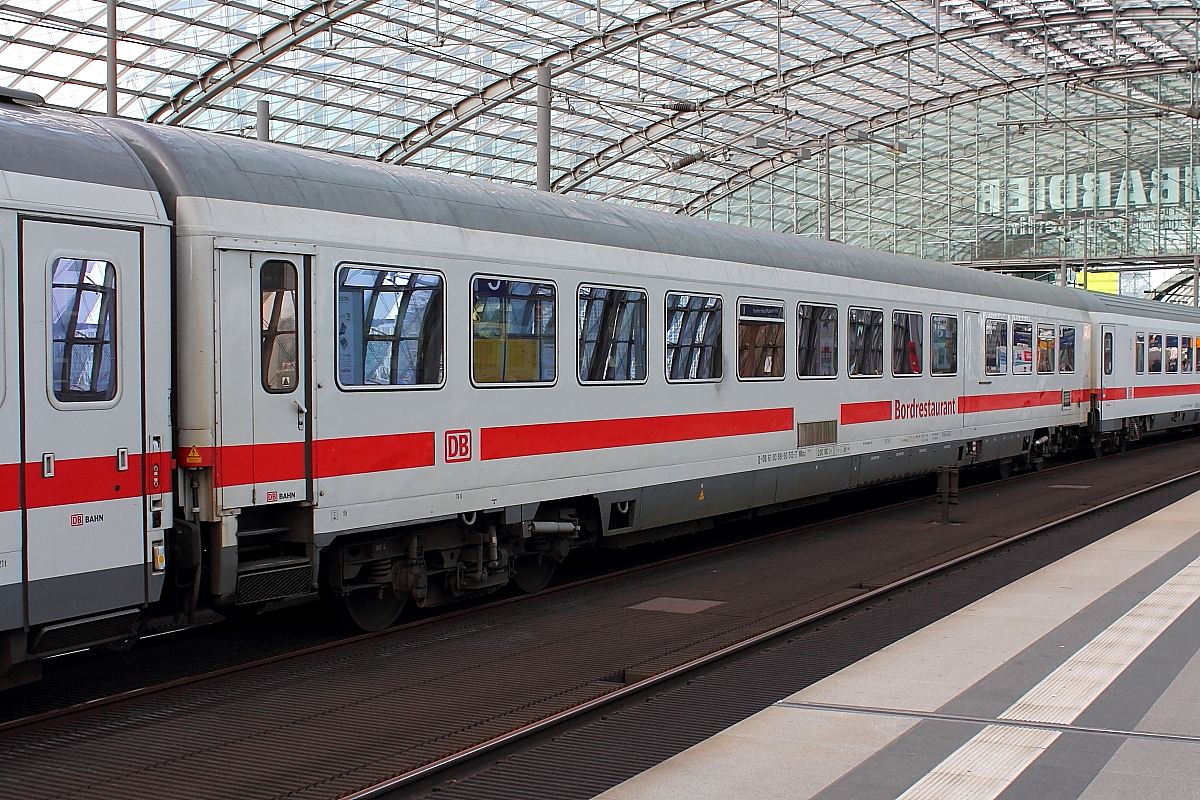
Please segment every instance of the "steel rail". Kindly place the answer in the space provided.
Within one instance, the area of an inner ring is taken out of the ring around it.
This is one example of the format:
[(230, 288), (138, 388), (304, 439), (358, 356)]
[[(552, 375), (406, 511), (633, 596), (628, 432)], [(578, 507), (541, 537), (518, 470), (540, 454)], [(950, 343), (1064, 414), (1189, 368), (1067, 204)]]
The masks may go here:
[(338, 800), (372, 800), (400, 788), (425, 779), (520, 740), (541, 733), (618, 701), (625, 700), (691, 672), (707, 667), (831, 616), (841, 613), (886, 594), (1046, 531), (1140, 496), (1200, 475), (1200, 468), (1128, 493), (984, 546), (862, 594), (835, 604), (662, 672), (627, 685), (599, 697), (547, 717), (364, 789), (343, 796)]

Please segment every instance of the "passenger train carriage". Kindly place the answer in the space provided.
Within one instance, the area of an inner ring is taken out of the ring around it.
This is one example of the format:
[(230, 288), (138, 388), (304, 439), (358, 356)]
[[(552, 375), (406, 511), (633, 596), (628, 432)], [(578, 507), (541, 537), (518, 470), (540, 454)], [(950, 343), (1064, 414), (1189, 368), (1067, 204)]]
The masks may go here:
[(720, 519), (790, 508), (840, 491), (955, 465), (1037, 468), (1046, 456), (1070, 447), (1106, 448), (1200, 418), (1200, 314), (1191, 309), (1097, 295), (898, 256), (476, 182), (233, 137), (54, 112), (10, 91), (0, 106), (0, 360), (0, 663), (15, 683), (45, 655), (135, 635), (151, 610), (249, 612), (270, 601), (321, 592), (350, 627), (377, 629), (392, 623), (407, 600), (428, 606), (516, 584), (536, 592), (571, 548), (617, 546), (700, 530)]

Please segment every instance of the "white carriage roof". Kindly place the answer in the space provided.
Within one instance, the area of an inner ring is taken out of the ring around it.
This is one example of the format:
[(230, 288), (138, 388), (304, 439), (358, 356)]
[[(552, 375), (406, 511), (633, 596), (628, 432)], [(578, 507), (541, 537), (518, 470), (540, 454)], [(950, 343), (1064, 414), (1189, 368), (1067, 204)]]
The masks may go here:
[[(117, 0), (119, 114), (127, 118), (247, 136), (253, 132), (256, 101), (271, 101), (274, 139), (307, 148), (525, 185), (534, 184), (534, 79), (538, 64), (550, 64), (553, 75), (553, 189), (560, 193), (675, 211), (702, 209), (704, 198), (784, 166), (802, 143), (832, 145), (853, 131), (880, 132), (907, 118), (1033, 86), (1146, 76), (1194, 69), (1199, 12), (1193, 0), (539, 0)], [(0, 7), (0, 83), (42, 94), (53, 107), (99, 113), (105, 108), (105, 3), (94, 0), (12, 0)], [(788, 146), (782, 152), (747, 146), (757, 134)], [(1187, 108), (1192, 97), (1144, 97)]]

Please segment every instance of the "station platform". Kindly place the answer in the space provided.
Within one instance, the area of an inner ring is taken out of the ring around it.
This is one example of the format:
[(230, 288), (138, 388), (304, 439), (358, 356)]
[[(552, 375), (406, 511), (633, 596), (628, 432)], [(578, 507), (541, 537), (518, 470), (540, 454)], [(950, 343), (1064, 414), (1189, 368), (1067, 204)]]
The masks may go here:
[(804, 799), (837, 800), (1053, 800), (1200, 799), (1200, 537), (1200, 495), (1195, 493), (999, 590), (824, 679), (599, 795), (604, 800)]

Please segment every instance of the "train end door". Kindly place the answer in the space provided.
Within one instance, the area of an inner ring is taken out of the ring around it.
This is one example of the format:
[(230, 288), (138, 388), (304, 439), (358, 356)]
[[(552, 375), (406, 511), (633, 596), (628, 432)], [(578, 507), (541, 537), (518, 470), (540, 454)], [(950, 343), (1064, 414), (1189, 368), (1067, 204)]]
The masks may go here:
[[(149, 599), (153, 556), (146, 513), (143, 342), (143, 232), (139, 229), (31, 219), (20, 220), (18, 289), (19, 297), (21, 424), (20, 493), (24, 547), (25, 624), (32, 627), (61, 620), (145, 605)], [(35, 636), (33, 652), (54, 647)]]

